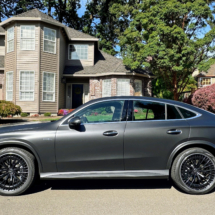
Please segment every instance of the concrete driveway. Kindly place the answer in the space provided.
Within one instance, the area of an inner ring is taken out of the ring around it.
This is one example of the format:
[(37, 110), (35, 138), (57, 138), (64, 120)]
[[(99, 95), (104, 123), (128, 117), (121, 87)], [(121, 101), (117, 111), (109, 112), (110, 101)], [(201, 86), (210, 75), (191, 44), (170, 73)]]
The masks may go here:
[(155, 214), (205, 214), (215, 214), (215, 192), (201, 196), (188, 195), (180, 192), (173, 187), (167, 180), (142, 180), (72, 180), (42, 181), (33, 186), (25, 195), (14, 197), (0, 197), (0, 214), (5, 215), (20, 214), (24, 215), (43, 214), (64, 214), (91, 215), (114, 214), (118, 215)]

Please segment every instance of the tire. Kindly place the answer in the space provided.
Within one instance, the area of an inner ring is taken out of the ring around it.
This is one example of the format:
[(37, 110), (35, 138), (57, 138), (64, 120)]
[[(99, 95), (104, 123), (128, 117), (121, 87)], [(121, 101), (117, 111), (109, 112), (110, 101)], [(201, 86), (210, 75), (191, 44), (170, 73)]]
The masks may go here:
[(187, 193), (192, 194), (200, 195), (201, 194), (205, 194), (211, 191), (215, 186), (215, 157), (208, 151), (202, 148), (190, 148), (180, 153), (175, 159), (172, 166), (171, 171), (171, 178), (178, 188)]
[(0, 150), (0, 195), (9, 196), (14, 196), (19, 195), (26, 191), (32, 184), (34, 180), (35, 175), (35, 171), (34, 156), (26, 150), (14, 147), (10, 147)]

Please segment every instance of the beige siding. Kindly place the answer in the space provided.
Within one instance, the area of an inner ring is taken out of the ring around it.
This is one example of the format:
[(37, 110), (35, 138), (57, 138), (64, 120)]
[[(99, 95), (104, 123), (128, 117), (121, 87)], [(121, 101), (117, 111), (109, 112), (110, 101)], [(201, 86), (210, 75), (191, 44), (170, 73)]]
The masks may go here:
[[(59, 61), (58, 57), (59, 53), (59, 29), (54, 26), (49, 26), (51, 25), (41, 23), (41, 42), (40, 46), (41, 54), (40, 75), (40, 113), (50, 112), (53, 113), (57, 113), (58, 109), (58, 85), (59, 79), (58, 75), (59, 69)], [(43, 72), (52, 72), (56, 74), (55, 77), (55, 102), (48, 102), (42, 101), (43, 97), (42, 95), (43, 79)], [(48, 53), (43, 51), (43, 28), (46, 27), (57, 30), (56, 31), (56, 37), (57, 35), (56, 44), (56, 54)]]
[[(32, 25), (35, 25), (35, 50), (21, 50), (20, 45), (20, 31), (21, 25), (25, 25), (29, 23), (19, 23), (17, 26), (17, 67), (16, 88), (16, 104), (22, 107), (22, 112), (38, 113), (38, 89), (39, 73), (38, 65), (39, 61), (38, 59), (39, 45), (39, 23), (30, 23)], [(20, 89), (20, 71), (34, 71), (35, 73), (35, 77), (34, 96), (34, 101), (20, 101), (19, 95)]]
[(211, 80), (212, 83), (210, 84), (214, 84), (215, 83), (215, 79), (214, 76)]
[(88, 60), (68, 60), (68, 45), (67, 43), (66, 52), (66, 62), (65, 62), (67, 66), (93, 66), (94, 64), (94, 42), (85, 42), (79, 41), (81, 42), (71, 42), (68, 44), (88, 44)]
[[(16, 74), (16, 52), (14, 51), (7, 53), (7, 51), (6, 51), (5, 56), (5, 74), (9, 71), (13, 71), (13, 79), (14, 87), (16, 83), (16, 78), (15, 80)], [(7, 33), (7, 29), (13, 26), (14, 26), (14, 50), (16, 50), (16, 42), (17, 28), (14, 23), (13, 25), (10, 25), (6, 28), (5, 41), (7, 41)], [(6, 99), (6, 84), (4, 84), (3, 89), (4, 93), (3, 95), (3, 99)], [(13, 89), (13, 102), (15, 102), (15, 87)], [(6, 49), (4, 49), (7, 50), (7, 42), (5, 43)]]
[(0, 55), (2, 56), (3, 55), (4, 57), (5, 53), (5, 36), (4, 35), (0, 35)]
[(60, 38), (60, 49), (59, 64), (60, 68), (59, 75), (59, 109), (64, 108), (66, 107), (65, 100), (66, 97), (65, 92), (66, 94), (65, 89), (65, 84), (62, 83), (61, 80), (63, 77), (63, 71), (65, 66), (66, 50), (66, 41), (64, 36), (62, 32), (60, 30), (59, 34)]

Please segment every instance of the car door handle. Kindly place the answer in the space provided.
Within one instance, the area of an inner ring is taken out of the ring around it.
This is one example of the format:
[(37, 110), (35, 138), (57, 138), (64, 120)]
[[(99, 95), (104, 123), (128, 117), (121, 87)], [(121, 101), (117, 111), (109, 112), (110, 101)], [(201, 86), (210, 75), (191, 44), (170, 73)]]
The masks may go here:
[(119, 133), (117, 131), (111, 130), (109, 131), (107, 131), (102, 134), (105, 136), (115, 136)]
[(183, 132), (181, 130), (175, 129), (171, 129), (173, 130), (169, 130), (168, 129), (167, 134), (181, 134)]

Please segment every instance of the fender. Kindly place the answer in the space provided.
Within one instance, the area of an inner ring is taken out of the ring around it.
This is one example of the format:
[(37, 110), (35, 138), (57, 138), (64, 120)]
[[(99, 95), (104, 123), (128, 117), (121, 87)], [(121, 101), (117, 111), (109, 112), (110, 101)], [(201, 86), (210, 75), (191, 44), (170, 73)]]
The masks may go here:
[(201, 140), (191, 140), (193, 141), (188, 141), (180, 144), (176, 147), (175, 148), (171, 153), (168, 160), (167, 165), (167, 169), (170, 169), (171, 167), (172, 162), (175, 155), (178, 151), (187, 146), (198, 145), (206, 145), (211, 147), (215, 149), (215, 144), (212, 143), (207, 141)]
[(32, 152), (36, 159), (38, 164), (39, 170), (39, 172), (42, 172), (42, 164), (40, 159), (37, 153), (32, 146), (27, 143), (21, 141), (13, 140), (4, 140), (6, 141), (1, 141), (0, 144), (0, 146), (4, 145), (6, 146), (10, 144), (16, 145), (19, 146), (23, 146), (27, 148)]

